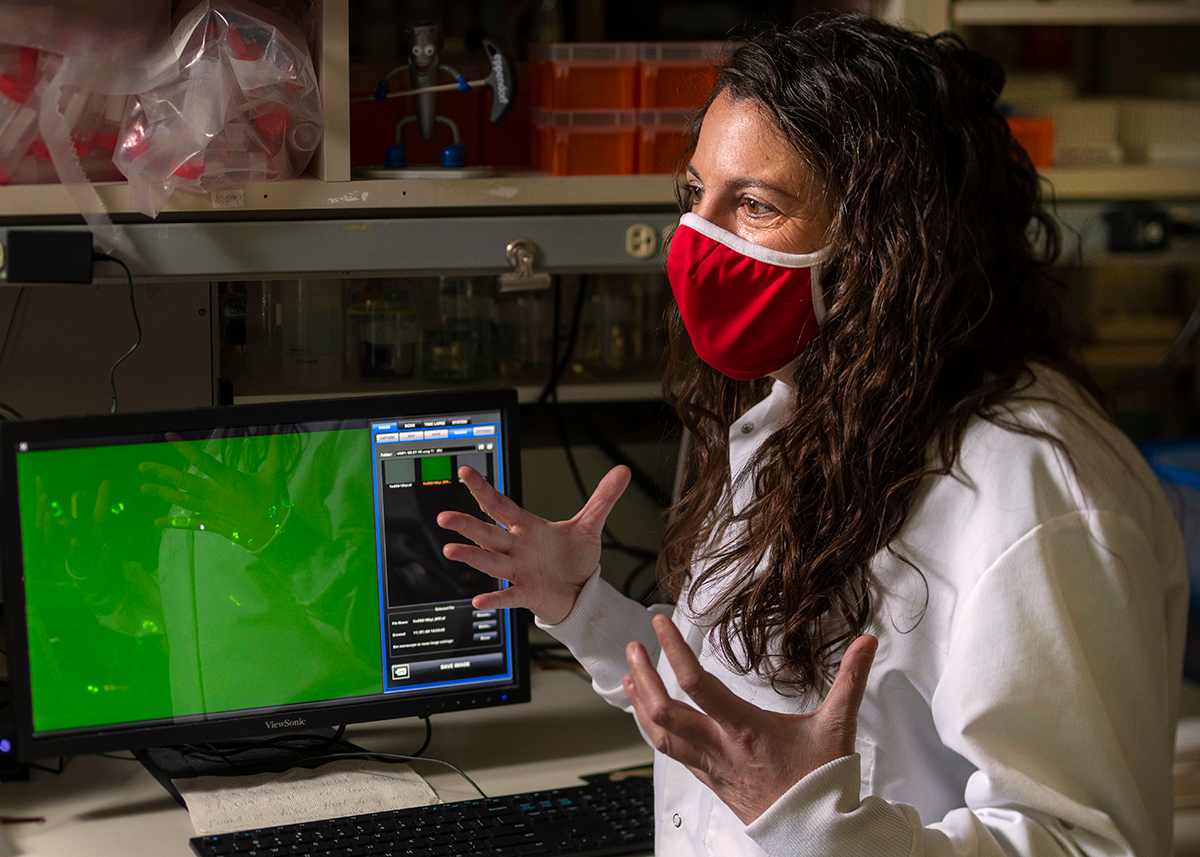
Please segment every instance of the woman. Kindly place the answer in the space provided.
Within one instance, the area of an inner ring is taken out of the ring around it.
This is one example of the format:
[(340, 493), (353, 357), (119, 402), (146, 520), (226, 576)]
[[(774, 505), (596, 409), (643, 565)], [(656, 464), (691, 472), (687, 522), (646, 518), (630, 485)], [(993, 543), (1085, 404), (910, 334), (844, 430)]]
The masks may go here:
[(750, 40), (733, 55), (703, 113), (688, 166), (686, 210), (669, 249), (668, 272), (679, 310), (671, 320), (675, 356), (663, 385), (695, 440), (689, 486), (665, 534), (659, 575), (678, 599), (672, 618), (624, 599), (598, 577), (599, 530), (629, 477), (621, 467), (608, 474), (576, 518), (551, 524), (513, 506), (467, 469), (461, 473), (485, 511), (505, 529), (446, 512), (439, 520), (479, 546), (449, 545), (447, 554), (513, 585), (475, 599), (478, 608), (526, 607), (578, 656), (607, 700), (633, 711), (656, 752), (656, 849), (659, 854), (954, 855), (1166, 854), (1171, 841), (1171, 764), (1186, 605), (1186, 579), (1180, 535), (1156, 483), (1134, 448), (1103, 413), (1085, 372), (1068, 357), (1059, 289), (1044, 271), (1058, 253), (1058, 232), (1040, 204), (1037, 174), (994, 107), (1004, 73), (952, 37), (924, 38), (862, 16), (844, 16)]

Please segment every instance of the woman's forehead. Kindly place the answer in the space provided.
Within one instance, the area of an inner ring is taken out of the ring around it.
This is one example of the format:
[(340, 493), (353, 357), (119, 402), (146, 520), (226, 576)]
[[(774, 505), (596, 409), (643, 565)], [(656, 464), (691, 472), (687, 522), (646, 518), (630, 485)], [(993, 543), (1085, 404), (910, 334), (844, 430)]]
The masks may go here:
[(749, 179), (784, 188), (797, 194), (808, 190), (812, 182), (812, 171), (781, 130), (769, 109), (756, 99), (735, 99), (723, 91), (712, 103), (706, 112), (689, 166), (690, 170), (706, 183), (735, 181), (742, 183)]

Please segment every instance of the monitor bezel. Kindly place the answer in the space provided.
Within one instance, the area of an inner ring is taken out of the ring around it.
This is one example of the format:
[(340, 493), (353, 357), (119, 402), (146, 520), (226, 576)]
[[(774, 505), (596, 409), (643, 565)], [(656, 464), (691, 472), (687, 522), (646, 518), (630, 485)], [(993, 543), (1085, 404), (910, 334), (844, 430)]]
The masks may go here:
[[(40, 736), (34, 732), (19, 504), (16, 482), (16, 451), (21, 441), (58, 441), (144, 433), (149, 441), (167, 430), (183, 431), (227, 427), (384, 418), (469, 411), (499, 411), (505, 441), (500, 447), (506, 476), (504, 493), (518, 504), (522, 502), (519, 439), (519, 407), (515, 389), (474, 389), (466, 390), (404, 392), (362, 397), (298, 400), (167, 411), (0, 422), (0, 578), (4, 593), (4, 622), (7, 639), (13, 757), (25, 761), (61, 756), (175, 746), (194, 743), (261, 739), (331, 727), (528, 702), (530, 698), (529, 615), (525, 610), (505, 610), (513, 647), (513, 680), (482, 687), (377, 696), (362, 700), (272, 708), (270, 713), (232, 714), (197, 720), (140, 723)], [(278, 722), (281, 716), (300, 721), (295, 727), (270, 728), (265, 721)]]

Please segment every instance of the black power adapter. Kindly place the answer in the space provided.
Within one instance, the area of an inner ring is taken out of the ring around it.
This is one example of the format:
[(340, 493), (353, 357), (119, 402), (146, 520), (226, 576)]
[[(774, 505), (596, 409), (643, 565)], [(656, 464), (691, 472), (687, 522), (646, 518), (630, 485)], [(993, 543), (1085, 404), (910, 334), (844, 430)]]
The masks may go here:
[(129, 288), (129, 299), (134, 322), (137, 328), (137, 337), (133, 345), (112, 366), (109, 377), (112, 394), (112, 412), (116, 412), (117, 400), (115, 369), (141, 344), (142, 330), (135, 303), (133, 277), (127, 264), (113, 255), (95, 252), (91, 232), (86, 230), (15, 229), (8, 231), (4, 239), (7, 246), (7, 252), (0, 252), (0, 264), (4, 268), (8, 284), (91, 284), (93, 280), (93, 263), (100, 261), (110, 261), (124, 268)]
[(9, 229), (6, 238), (6, 273), (8, 284), (42, 283), (49, 284), (89, 284), (93, 282), (93, 263), (95, 259), (91, 232), (86, 230), (53, 230)]

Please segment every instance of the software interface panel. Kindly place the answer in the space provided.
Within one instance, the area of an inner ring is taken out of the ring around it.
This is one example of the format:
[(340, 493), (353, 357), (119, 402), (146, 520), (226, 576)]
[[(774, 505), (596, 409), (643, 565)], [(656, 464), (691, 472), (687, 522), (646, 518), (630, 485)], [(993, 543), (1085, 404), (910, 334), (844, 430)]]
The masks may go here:
[(436, 515), (445, 508), (478, 512), (477, 506), (457, 476), (459, 467), (469, 466), (502, 491), (504, 474), (496, 451), (501, 429), (499, 414), (484, 413), (372, 424), (372, 446), (377, 465), (377, 513), (379, 522), (383, 623), (385, 634), (386, 672), (384, 678), (388, 689), (418, 688), (450, 682), (504, 675), (510, 662), (505, 628), (495, 610), (479, 611), (470, 606), (472, 596), (496, 587), (491, 579), (457, 563), (447, 563), (440, 552), (452, 535), (436, 526)]

